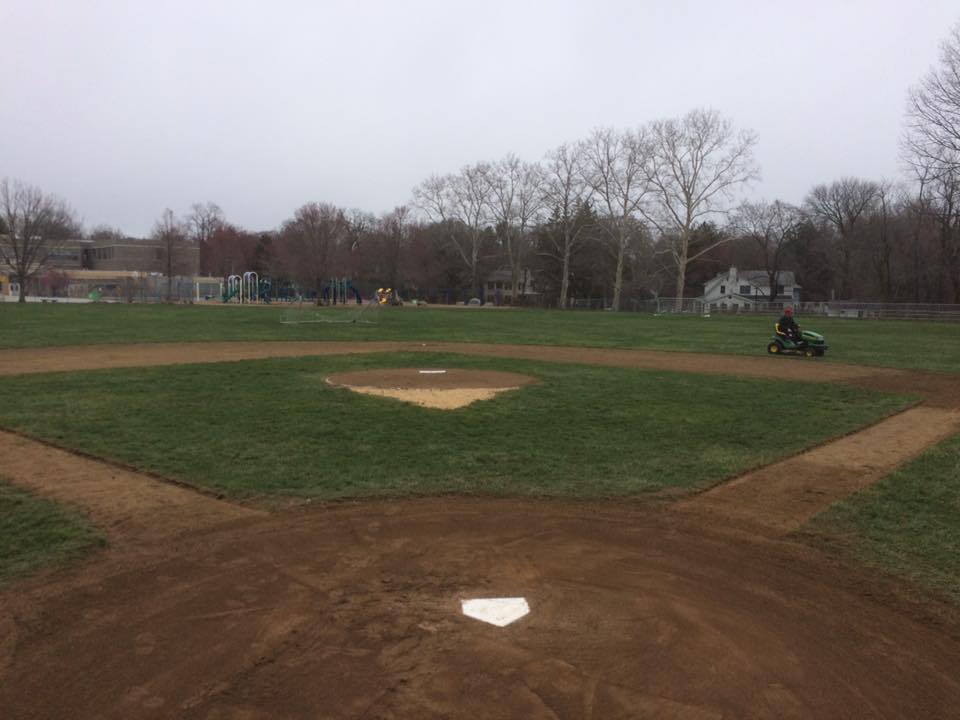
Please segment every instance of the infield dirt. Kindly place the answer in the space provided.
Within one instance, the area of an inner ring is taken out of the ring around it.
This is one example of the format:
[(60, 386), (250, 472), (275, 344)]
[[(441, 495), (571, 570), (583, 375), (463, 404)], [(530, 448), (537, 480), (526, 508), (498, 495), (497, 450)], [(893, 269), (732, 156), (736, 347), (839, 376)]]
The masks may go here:
[[(19, 351), (0, 352), (0, 373), (353, 352), (425, 349), (559, 361), (839, 382), (921, 394), (922, 405), (786, 462), (805, 463), (804, 482), (774, 481), (764, 468), (676, 505), (452, 497), (307, 506), (270, 514), (217, 500), (140, 473), (83, 458), (13, 435), (0, 435), (0, 453), (16, 460), (10, 480), (87, 508), (114, 541), (108, 549), (71, 568), (35, 576), (0, 591), (0, 706), (10, 718), (548, 718), (950, 718), (960, 709), (960, 622), (955, 607), (926, 596), (913, 601), (909, 589), (781, 535), (798, 522), (776, 511), (797, 506), (797, 492), (817, 499), (799, 515), (852, 491), (959, 427), (960, 392), (953, 377), (778, 359), (525, 347), (399, 344), (330, 345), (208, 345), (62, 349), (18, 358)], [(460, 599), (495, 595), (527, 597), (531, 614), (503, 630), (459, 615)], [(846, 460), (843, 471), (825, 477), (815, 453), (829, 451)]]

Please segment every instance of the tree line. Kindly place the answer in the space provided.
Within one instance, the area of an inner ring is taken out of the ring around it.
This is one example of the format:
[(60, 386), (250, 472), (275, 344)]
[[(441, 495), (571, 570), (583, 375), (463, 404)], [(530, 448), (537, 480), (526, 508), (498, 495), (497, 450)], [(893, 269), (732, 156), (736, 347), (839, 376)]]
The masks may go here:
[[(320, 299), (324, 283), (331, 277), (350, 277), (361, 287), (391, 286), (408, 295), (436, 301), (484, 295), (484, 281), (494, 269), (506, 277), (502, 297), (565, 308), (573, 297), (599, 298), (614, 311), (638, 300), (696, 295), (703, 281), (732, 264), (766, 271), (769, 297), (775, 297), (780, 272), (794, 270), (807, 300), (846, 299), (891, 302), (960, 302), (960, 24), (943, 41), (938, 64), (910, 90), (901, 152), (907, 171), (899, 180), (846, 177), (813, 186), (799, 205), (782, 200), (743, 202), (743, 193), (760, 176), (754, 153), (757, 137), (714, 110), (698, 108), (681, 117), (661, 119), (631, 129), (599, 128), (580, 141), (561, 144), (536, 162), (513, 156), (470, 164), (451, 174), (430, 176), (413, 189), (411, 202), (380, 215), (314, 201), (301, 206), (277, 229), (256, 233), (231, 224), (214, 203), (196, 204), (181, 218), (166, 209), (151, 235), (166, 248), (168, 276), (176, 273), (174, 248), (190, 242), (200, 246), (200, 272), (218, 277), (253, 269)], [(64, 202), (17, 181), (0, 182), (0, 262), (21, 278), (33, 277), (49, 259), (45, 254), (79, 231), (74, 215)], [(121, 232), (101, 226), (87, 234), (97, 239)]]

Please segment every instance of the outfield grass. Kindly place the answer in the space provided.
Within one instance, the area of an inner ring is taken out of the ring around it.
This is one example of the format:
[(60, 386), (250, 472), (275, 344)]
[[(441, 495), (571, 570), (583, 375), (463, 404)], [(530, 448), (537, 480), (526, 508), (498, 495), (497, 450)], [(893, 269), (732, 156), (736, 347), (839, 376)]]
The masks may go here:
[(943, 591), (960, 601), (960, 433), (941, 443), (906, 465), (845, 501), (836, 504), (813, 520), (809, 526), (813, 529), (837, 537), (862, 560)]
[[(325, 324), (284, 325), (279, 322), (282, 311), (279, 307), (242, 307), (96, 304), (78, 305), (0, 303), (0, 347), (58, 346), (107, 343), (260, 340), (420, 340), (639, 348), (752, 355), (764, 354), (774, 318), (749, 316), (681, 317), (630, 313), (575, 312), (473, 308), (447, 309), (407, 307), (382, 309), (378, 324)], [(891, 321), (863, 321), (800, 317), (801, 325), (825, 333), (830, 347), (827, 358), (837, 362), (960, 372), (960, 326), (948, 323)], [(350, 311), (321, 310), (332, 319), (344, 319)]]
[(35, 496), (0, 480), (0, 583), (13, 577), (28, 573), (41, 567), (58, 564), (74, 558), (90, 548), (103, 544), (103, 540), (86, 518), (55, 503)]
[[(784, 406), (780, 383), (732, 378), (438, 355), (379, 355), (290, 359), (12, 377), (0, 380), (0, 425), (238, 497), (272, 494), (325, 498), (458, 492), (464, 493), (575, 496), (628, 496), (669, 488), (699, 488), (853, 429), (905, 405), (906, 399), (843, 386), (804, 385), (804, 403)], [(535, 375), (541, 382), (456, 411), (432, 410), (330, 387), (324, 377), (347, 369), (425, 365), (507, 370)]]

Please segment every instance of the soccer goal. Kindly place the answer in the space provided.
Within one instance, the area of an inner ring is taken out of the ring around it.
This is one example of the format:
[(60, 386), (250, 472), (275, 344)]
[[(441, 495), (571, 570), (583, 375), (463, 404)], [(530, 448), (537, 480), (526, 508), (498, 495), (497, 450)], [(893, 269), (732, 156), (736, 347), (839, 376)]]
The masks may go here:
[(381, 305), (375, 297), (358, 306), (342, 306), (331, 308), (322, 308), (317, 306), (311, 301), (306, 301), (302, 296), (293, 302), (290, 307), (281, 311), (280, 323), (289, 325), (308, 324), (379, 324)]

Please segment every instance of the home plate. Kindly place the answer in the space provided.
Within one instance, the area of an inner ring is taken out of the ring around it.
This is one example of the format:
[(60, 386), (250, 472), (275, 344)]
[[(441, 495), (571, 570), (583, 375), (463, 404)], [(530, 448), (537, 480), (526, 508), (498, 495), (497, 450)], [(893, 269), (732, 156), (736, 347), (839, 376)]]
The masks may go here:
[(491, 598), (466, 600), (462, 601), (462, 611), (464, 615), (501, 627), (507, 626), (531, 612), (527, 601), (522, 597), (514, 598)]

